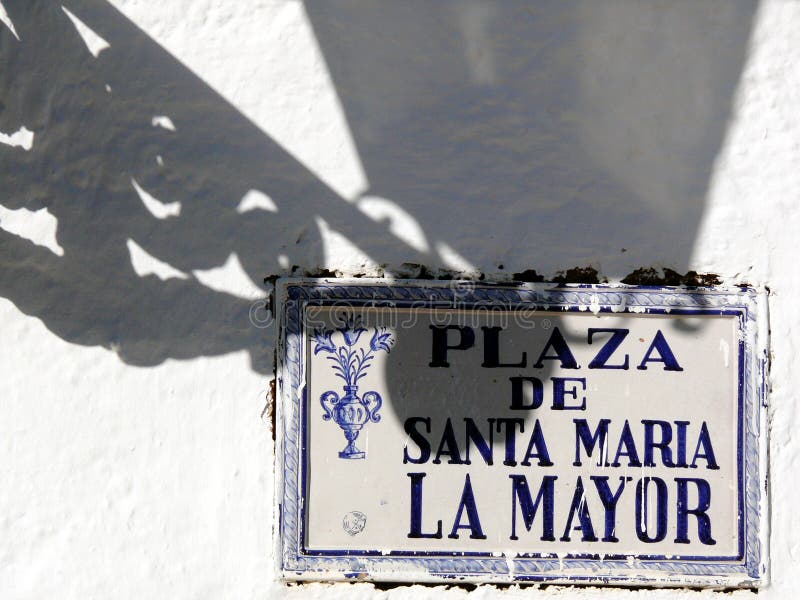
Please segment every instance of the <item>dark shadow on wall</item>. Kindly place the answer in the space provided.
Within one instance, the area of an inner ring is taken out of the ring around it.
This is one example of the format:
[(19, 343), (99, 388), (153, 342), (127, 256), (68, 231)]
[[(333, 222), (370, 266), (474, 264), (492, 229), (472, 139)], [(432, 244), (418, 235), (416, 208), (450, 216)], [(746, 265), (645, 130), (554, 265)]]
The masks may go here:
[[(309, 2), (305, 5), (344, 109), (369, 181), (368, 194), (417, 221), (425, 237), (420, 247), (393, 233), (393, 219), (373, 221), (359, 207), (336, 194), (231, 105), (109, 4), (99, 0), (72, 1), (64, 5), (112, 45), (94, 59), (57, 3), (4, 0), (21, 42), (0, 25), (0, 130), (10, 132), (24, 124), (37, 135), (30, 153), (0, 145), (0, 204), (10, 209), (46, 207), (57, 219), (62, 256), (0, 230), (0, 293), (68, 342), (114, 348), (125, 362), (138, 365), (247, 350), (258, 373), (271, 371), (271, 330), (254, 327), (249, 317), (253, 302), (204, 287), (191, 272), (220, 266), (235, 252), (252, 281), (283, 272), (277, 257), (283, 255), (302, 272), (332, 266), (314, 219), (320, 217), (377, 263), (401, 273), (404, 262), (447, 268), (453, 251), (485, 273), (511, 272), (534, 266), (545, 273), (591, 263), (613, 278), (655, 261), (682, 272), (687, 268), (714, 159), (724, 138), (732, 100), (746, 53), (756, 2), (640, 3)], [(128, 240), (188, 275), (184, 280), (141, 277), (132, 268)], [(181, 215), (158, 220), (145, 207), (132, 186), (132, 179), (161, 202), (182, 202)], [(267, 193), (279, 212), (235, 210), (250, 189)], [(175, 133), (151, 125), (153, 115), (168, 115), (178, 127)]]
[(444, 241), (482, 269), (493, 271), (499, 263), (516, 272), (532, 266), (550, 277), (556, 270), (591, 265), (609, 277), (621, 278), (634, 269), (657, 261), (682, 273), (686, 271), (715, 158), (726, 133), (732, 99), (746, 54), (755, 2), (625, 2), (610, 0), (575, 2), (489, 2), (481, 1), (366, 3), (355, 0), (311, 1), (305, 3), (346, 113), (370, 183), (369, 193), (390, 199), (421, 223), (429, 240)]

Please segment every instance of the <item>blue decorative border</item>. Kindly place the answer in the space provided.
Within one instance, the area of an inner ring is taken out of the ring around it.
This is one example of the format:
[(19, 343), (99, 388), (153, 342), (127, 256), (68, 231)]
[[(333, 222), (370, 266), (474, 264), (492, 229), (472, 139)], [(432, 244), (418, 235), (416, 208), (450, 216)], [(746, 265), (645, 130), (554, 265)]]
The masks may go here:
[[(286, 579), (330, 580), (355, 578), (382, 581), (434, 581), (451, 580), (503, 582), (563, 582), (756, 587), (766, 583), (766, 374), (767, 370), (766, 309), (765, 297), (751, 289), (699, 289), (644, 287), (522, 285), (510, 287), (465, 282), (311, 279), (287, 279), (277, 281), (278, 365), (277, 473), (276, 500), (278, 509), (277, 554), (279, 570)], [(490, 309), (665, 314), (738, 315), (740, 328), (739, 367), (739, 552), (738, 557), (640, 556), (632, 561), (626, 556), (568, 555), (560, 558), (553, 555), (494, 556), (484, 553), (373, 552), (332, 550), (310, 552), (304, 548), (305, 446), (305, 335), (302, 318), (307, 305), (332, 306), (346, 302), (350, 306)]]

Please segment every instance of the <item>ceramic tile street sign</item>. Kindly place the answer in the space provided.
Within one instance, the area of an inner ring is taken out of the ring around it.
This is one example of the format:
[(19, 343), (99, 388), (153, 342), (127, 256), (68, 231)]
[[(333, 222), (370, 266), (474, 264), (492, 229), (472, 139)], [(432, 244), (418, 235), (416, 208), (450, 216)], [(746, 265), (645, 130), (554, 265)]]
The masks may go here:
[(320, 279), (278, 281), (278, 461), (279, 567), (285, 578), (411, 581), (462, 580), (729, 586), (758, 586), (765, 582), (765, 310), (763, 297), (751, 290), (525, 286), (507, 287), (451, 282)]

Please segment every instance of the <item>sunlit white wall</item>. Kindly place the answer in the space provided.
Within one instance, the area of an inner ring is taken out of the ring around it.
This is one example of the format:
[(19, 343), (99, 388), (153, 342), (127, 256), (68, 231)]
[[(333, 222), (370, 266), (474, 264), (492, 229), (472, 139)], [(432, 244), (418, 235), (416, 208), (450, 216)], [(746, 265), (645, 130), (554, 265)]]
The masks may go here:
[[(255, 372), (245, 349), (220, 356), (165, 360), (156, 366), (136, 367), (120, 359), (113, 344), (105, 348), (70, 344), (8, 300), (0, 298), (0, 474), (0, 596), (7, 598), (268, 598), (465, 597), (467, 590), (435, 587), (378, 591), (368, 584), (284, 586), (276, 581), (272, 552), (273, 455), (266, 404), (269, 377)], [(684, 269), (718, 274), (725, 283), (769, 286), (773, 352), (771, 405), (772, 585), (763, 593), (770, 598), (791, 598), (800, 552), (800, 515), (792, 508), (798, 491), (795, 474), (800, 442), (792, 433), (798, 416), (800, 373), (794, 339), (800, 334), (800, 285), (795, 255), (800, 187), (800, 3), (770, 0), (757, 7), (739, 80), (729, 105), (725, 133), (706, 188), (693, 191), (705, 205)], [(392, 236), (438, 265), (470, 275), (480, 269), (500, 278), (497, 262), (536, 266), (547, 274), (577, 265), (581, 240), (508, 257), (504, 235), (476, 235), (467, 226), (463, 240), (435, 235), (440, 226), (458, 221), (445, 203), (422, 218), (372, 186), (306, 7), (299, 1), (172, 1), (114, 0), (112, 4), (345, 201), (373, 221), (386, 223)], [(601, 108), (594, 120), (581, 114), (579, 126), (587, 152), (671, 220), (675, 182), (665, 178), (657, 150), (635, 132), (625, 137), (626, 105), (614, 90), (629, 85), (633, 103), (645, 101), (661, 116), (670, 112), (669, 95), (681, 92), (626, 82), (629, 63), (605, 58), (625, 55), (631, 66), (644, 59), (618, 46), (614, 28), (630, 28), (635, 45), (648, 48), (657, 67), (664, 48), (658, 29), (681, 21), (681, 4), (647, 10), (608, 1), (592, 15), (596, 26), (576, 33), (586, 58), (575, 89), (582, 101)], [(245, 271), (235, 252), (224, 263), (201, 269), (178, 269), (129, 238), (127, 246), (136, 276), (163, 280), (192, 278), (214, 291), (253, 301), (264, 294), (258, 278)], [(500, 86), (503, 71), (485, 31), (494, 10), (490, 4), (470, 2), (455, 24), (464, 33), (464, 59), (474, 86)], [(322, 260), (303, 268), (333, 268), (344, 275), (380, 271), (379, 262), (317, 215), (308, 215), (322, 242)], [(0, 207), (0, 233), (24, 237), (59, 257), (70, 250), (59, 245), (58, 220), (46, 210)], [(653, 243), (587, 261), (615, 280), (633, 267), (674, 265), (669, 240), (652, 231)], [(45, 140), (23, 123), (0, 123), (0, 156), (30, 151)], [(80, 5), (65, 4), (64, 19), (70, 20), (92, 58), (115, 50), (115, 41), (82, 23)], [(180, 219), (181, 200), (153, 196), (133, 178), (130, 185), (154, 220)], [(237, 204), (240, 214), (258, 210), (279, 216), (286, 207), (258, 189)], [(548, 588), (536, 593), (562, 597), (631, 597), (638, 591)], [(0, 18), (13, 36), (4, 43), (30, 43), (35, 33), (14, 26), (12, 2), (7, 1)], [(481, 587), (473, 597), (526, 598), (530, 591)], [(152, 126), (180, 133), (182, 124), (167, 114), (153, 114)], [(503, 220), (525, 219), (527, 206), (504, 207)], [(693, 597), (695, 592), (667, 590), (651, 593), (656, 598)], [(689, 152), (701, 142), (683, 134), (674, 147)], [(290, 260), (281, 254), (277, 263), (288, 274)], [(692, 61), (692, 47), (673, 49)], [(594, 189), (583, 187), (573, 193), (591, 198)], [(700, 102), (698, 112), (723, 109)], [(426, 102), (417, 96), (396, 102)], [(34, 77), (36, 73), (18, 72), (13, 77)]]

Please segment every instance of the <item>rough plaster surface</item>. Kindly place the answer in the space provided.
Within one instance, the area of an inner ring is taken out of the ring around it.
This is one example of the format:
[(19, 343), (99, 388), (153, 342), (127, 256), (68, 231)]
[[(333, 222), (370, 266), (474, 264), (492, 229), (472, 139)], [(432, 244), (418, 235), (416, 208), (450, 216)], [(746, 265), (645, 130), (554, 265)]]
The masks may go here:
[[(15, 223), (0, 226), (0, 473), (0, 596), (4, 598), (457, 598), (588, 597), (713, 598), (716, 592), (601, 590), (594, 588), (396, 587), (377, 591), (372, 585), (286, 585), (276, 582), (272, 553), (272, 441), (263, 410), (271, 371), (272, 332), (251, 325), (253, 288), (264, 276), (329, 268), (344, 274), (403, 272), (405, 262), (503, 277), (530, 267), (547, 276), (577, 266), (592, 266), (612, 281), (643, 265), (718, 274), (724, 282), (769, 286), (773, 353), (770, 402), (771, 583), (761, 596), (792, 599), (800, 563), (800, 515), (795, 507), (799, 372), (795, 338), (800, 332), (796, 246), (800, 216), (800, 2), (600, 3), (512, 8), (501, 3), (409, 3), (92, 0), (56, 3), (4, 0), (0, 30), (0, 134), (33, 131), (32, 142), (0, 144), (0, 204)], [(60, 255), (48, 248), (35, 221), (26, 230), (23, 215), (53, 215)]]

